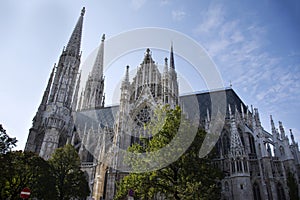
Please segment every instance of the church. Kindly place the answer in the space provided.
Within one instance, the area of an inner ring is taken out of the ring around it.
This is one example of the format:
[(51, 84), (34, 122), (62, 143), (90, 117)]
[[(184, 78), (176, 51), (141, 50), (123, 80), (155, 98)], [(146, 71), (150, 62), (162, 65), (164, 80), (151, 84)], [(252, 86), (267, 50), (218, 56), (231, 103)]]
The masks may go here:
[(80, 71), (82, 30), (85, 8), (83, 8), (68, 43), (61, 53), (58, 63), (54, 65), (41, 101), (33, 121), (24, 150), (35, 152), (45, 159), (49, 159), (56, 148), (62, 147), (67, 143), (71, 143), (78, 151), (82, 162), (81, 169), (86, 172), (91, 192), (90, 197), (98, 200), (102, 199), (111, 200), (116, 193), (116, 182), (122, 179), (130, 171), (124, 166), (122, 153), (132, 144), (139, 142), (140, 136), (148, 137), (143, 127), (151, 118), (155, 109), (163, 105), (180, 106), (185, 114), (190, 118), (196, 109), (200, 126), (210, 133), (212, 123), (215, 119), (213, 116), (212, 95), (215, 102), (221, 102), (225, 98), (226, 104), (220, 103), (219, 105), (224, 111), (220, 135), (215, 144), (218, 153), (213, 161), (215, 166), (221, 169), (225, 176), (220, 182), (222, 199), (231, 200), (251, 199), (256, 200), (270, 199), (279, 200), (290, 200), (290, 189), (289, 180), (295, 180), (300, 192), (300, 152), (291, 130), (286, 131), (280, 121), (277, 127), (270, 115), (271, 130), (267, 131), (262, 126), (257, 108), (249, 107), (244, 103), (232, 88), (227, 88), (185, 95), (179, 95), (179, 91), (176, 68), (175, 49), (170, 45), (169, 57), (164, 59), (164, 66), (161, 72), (155, 61), (155, 54), (148, 48), (141, 57), (141, 63), (138, 67), (134, 77), (129, 77), (129, 66), (124, 67), (124, 76), (121, 84), (119, 105), (111, 106), (105, 106), (104, 86), (105, 82), (103, 73), (105, 54), (105, 35), (102, 36), (100, 45), (91, 71), (84, 85), (84, 89), (80, 92), (81, 75)]

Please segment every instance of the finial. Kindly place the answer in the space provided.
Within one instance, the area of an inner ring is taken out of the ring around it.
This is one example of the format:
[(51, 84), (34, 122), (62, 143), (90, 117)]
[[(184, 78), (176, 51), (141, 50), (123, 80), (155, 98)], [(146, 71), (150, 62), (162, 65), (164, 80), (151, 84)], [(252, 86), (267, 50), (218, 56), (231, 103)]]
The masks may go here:
[(149, 54), (150, 54), (150, 50), (151, 49), (147, 48), (146, 53)]
[(102, 41), (101, 39), (102, 43), (105, 39), (105, 34), (102, 35)]
[(281, 138), (284, 139), (285, 137), (285, 133), (283, 125), (281, 121), (277, 122), (279, 123), (279, 129), (281, 134)]
[(81, 11), (81, 16), (84, 16), (85, 12), (85, 7), (83, 7)]
[(230, 88), (232, 88), (232, 81), (230, 79)]
[(127, 65), (126, 68), (125, 77), (124, 82), (129, 82), (129, 65)]
[(292, 129), (288, 129), (290, 130), (290, 135), (293, 143), (295, 143), (294, 136), (292, 132)]
[(270, 116), (270, 121), (271, 123), (272, 133), (275, 129), (275, 125), (271, 114)]
[(171, 44), (170, 57), (170, 68), (174, 69), (175, 70), (174, 54), (173, 51), (173, 43), (171, 40)]
[(165, 63), (163, 71), (165, 73), (169, 72), (168, 71), (168, 58), (167, 57), (163, 60), (165, 60)]

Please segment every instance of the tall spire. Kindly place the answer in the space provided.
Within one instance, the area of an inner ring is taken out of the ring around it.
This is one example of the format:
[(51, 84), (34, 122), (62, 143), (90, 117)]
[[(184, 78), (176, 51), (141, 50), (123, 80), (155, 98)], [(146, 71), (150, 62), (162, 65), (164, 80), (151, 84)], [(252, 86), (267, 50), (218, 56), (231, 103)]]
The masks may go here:
[(228, 108), (229, 110), (231, 125), (231, 137), (230, 142), (231, 140), (230, 148), (231, 156), (233, 157), (237, 157), (245, 155), (244, 148), (238, 131), (237, 128), (234, 116), (233, 115), (231, 109), (231, 107), (230, 104)]
[(104, 46), (105, 34), (103, 34), (102, 37), (100, 46), (98, 50), (97, 56), (94, 63), (91, 76), (97, 79), (102, 78), (103, 74), (103, 66), (104, 50)]
[(67, 84), (69, 88), (67, 90), (69, 93), (69, 95), (73, 95), (73, 89), (74, 89), (78, 71), (80, 63), (80, 48), (82, 31), (83, 21), (83, 17), (85, 12), (85, 8), (83, 7), (81, 14), (75, 27), (67, 45), (66, 49), (64, 49), (60, 57), (55, 74), (49, 98), (49, 102), (55, 102), (57, 96), (61, 87), (61, 81), (63, 77), (64, 76), (65, 76), (66, 68), (72, 68), (70, 72), (69, 73), (69, 78), (65, 77), (66, 80), (67, 79), (71, 79), (67, 82), (72, 84)]
[(170, 59), (170, 68), (176, 69), (175, 68), (174, 58), (173, 47), (173, 43), (171, 43)]
[(66, 48), (66, 51), (72, 53), (70, 54), (78, 55), (80, 54), (81, 38), (82, 33), (83, 19), (85, 12), (85, 7), (83, 7), (81, 11), (81, 14), (74, 29), (69, 41)]
[(78, 88), (75, 89), (80, 64), (80, 58), (81, 54), (80, 51), (81, 39), (83, 22), (83, 18), (85, 11), (85, 7), (83, 9), (67, 45), (60, 56), (58, 64), (54, 66), (47, 85), (38, 113), (33, 122), (33, 126), (30, 130), (28, 140), (25, 149), (27, 151), (33, 151), (45, 159), (49, 159), (56, 148), (61, 147), (69, 140), (72, 130), (64, 127), (73, 127), (73, 123), (71, 109), (72, 111), (72, 99), (74, 104), (78, 100), (74, 98), (74, 89), (76, 94), (78, 92)]
[(104, 54), (104, 46), (105, 34), (102, 35), (101, 43), (98, 49), (97, 55), (91, 72), (88, 77), (85, 88), (84, 93), (82, 108), (83, 109), (90, 109), (103, 107), (102, 101), (103, 97), (104, 87), (103, 66)]

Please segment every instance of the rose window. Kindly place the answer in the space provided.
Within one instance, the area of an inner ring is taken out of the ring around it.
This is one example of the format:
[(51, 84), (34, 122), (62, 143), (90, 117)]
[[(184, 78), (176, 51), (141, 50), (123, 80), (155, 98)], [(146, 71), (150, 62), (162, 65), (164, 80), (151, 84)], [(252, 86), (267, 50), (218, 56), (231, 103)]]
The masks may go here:
[(136, 114), (135, 120), (139, 126), (143, 125), (148, 122), (150, 121), (151, 117), (151, 110), (149, 106), (145, 106), (145, 107), (141, 109), (137, 115)]

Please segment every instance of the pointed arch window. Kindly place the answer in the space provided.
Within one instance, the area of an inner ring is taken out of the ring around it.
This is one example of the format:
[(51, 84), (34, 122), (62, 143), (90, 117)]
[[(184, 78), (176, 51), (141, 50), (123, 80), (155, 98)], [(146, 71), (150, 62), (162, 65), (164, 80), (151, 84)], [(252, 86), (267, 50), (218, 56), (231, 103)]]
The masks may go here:
[(248, 166), (246, 158), (243, 159), (244, 172), (248, 172)]
[(285, 152), (283, 146), (280, 146), (279, 148), (281, 156), (284, 156), (285, 154)]
[(249, 141), (250, 147), (250, 153), (252, 154), (256, 154), (255, 145), (254, 137), (249, 133), (248, 134)]
[(242, 166), (242, 160), (239, 158), (237, 158), (237, 172), (242, 172), (243, 171)]
[(225, 191), (228, 192), (229, 190), (229, 185), (227, 181), (225, 181)]
[(138, 143), (142, 144), (140, 140), (140, 136), (147, 137), (150, 139), (151, 137), (152, 136), (148, 135), (148, 131), (144, 127), (146, 123), (148, 123), (151, 119), (153, 112), (149, 105), (145, 104), (146, 105), (141, 106), (141, 108), (137, 111), (135, 116), (133, 117), (135, 124), (132, 128), (131, 126), (132, 133), (131, 140), (131, 144)]
[(225, 130), (223, 130), (222, 135), (223, 135), (222, 140), (222, 147), (223, 153), (224, 155), (228, 155), (229, 154), (230, 146), (230, 142), (229, 133)]
[(136, 114), (135, 121), (136, 121), (138, 125), (142, 126), (146, 123), (150, 121), (151, 117), (151, 110), (149, 106), (147, 105), (145, 106), (141, 109), (140, 110), (137, 115)]
[(256, 181), (253, 185), (253, 190), (254, 200), (261, 200), (260, 191), (259, 186)]
[(235, 173), (235, 163), (234, 159), (231, 159), (231, 165), (232, 173)]

